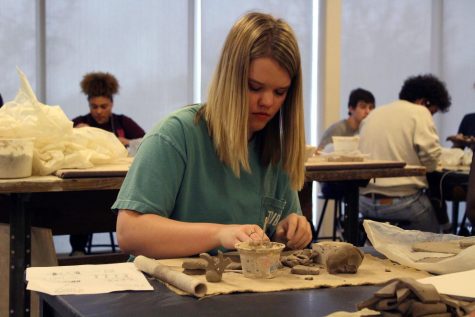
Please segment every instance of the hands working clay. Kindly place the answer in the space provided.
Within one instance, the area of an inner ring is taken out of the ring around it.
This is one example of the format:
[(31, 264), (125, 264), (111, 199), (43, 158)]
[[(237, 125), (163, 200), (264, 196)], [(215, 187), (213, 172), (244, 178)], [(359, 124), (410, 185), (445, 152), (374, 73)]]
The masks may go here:
[(475, 137), (473, 136), (466, 136), (462, 134), (458, 134), (451, 136), (447, 137), (446, 141), (450, 141), (453, 143), (453, 147), (462, 148), (469, 147), (473, 148), (473, 147), (475, 143)]
[[(299, 249), (308, 245), (312, 237), (310, 225), (302, 213), (296, 190), (302, 189), (305, 176), (305, 136), (303, 118), (302, 74), (299, 49), (294, 33), (286, 22), (263, 13), (251, 12), (241, 17), (232, 28), (225, 42), (220, 60), (211, 83), (207, 103), (181, 108), (162, 121), (144, 137), (112, 209), (118, 211), (117, 236), (121, 250), (134, 255), (142, 255), (152, 258), (166, 258), (185, 257), (207, 252), (215, 254), (218, 249), (233, 249), (236, 243), (264, 239), (280, 242), (292, 249)], [(261, 227), (267, 215), (269, 220), (268, 228), (264, 233)]]

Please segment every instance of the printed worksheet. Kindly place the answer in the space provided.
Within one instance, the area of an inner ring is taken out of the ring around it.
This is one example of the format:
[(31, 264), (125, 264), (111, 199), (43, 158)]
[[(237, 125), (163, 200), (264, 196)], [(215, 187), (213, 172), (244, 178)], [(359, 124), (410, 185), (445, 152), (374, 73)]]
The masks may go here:
[(48, 267), (31, 267), (26, 270), (27, 289), (54, 295), (83, 294), (92, 294), (105, 293), (117, 291), (134, 290), (138, 291), (153, 290), (153, 288), (142, 273), (131, 263), (127, 263), (92, 265), (62, 266)]

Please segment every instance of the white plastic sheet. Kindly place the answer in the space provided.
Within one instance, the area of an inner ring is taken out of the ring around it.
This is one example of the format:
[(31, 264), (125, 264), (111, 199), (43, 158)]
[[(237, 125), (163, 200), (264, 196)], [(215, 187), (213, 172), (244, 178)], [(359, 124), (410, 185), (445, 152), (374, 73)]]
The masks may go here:
[[(375, 249), (394, 262), (421, 270), (437, 274), (444, 274), (465, 271), (475, 269), (475, 246), (468, 247), (461, 252), (454, 256), (445, 253), (425, 252), (416, 252), (412, 251), (412, 245), (417, 242), (458, 240), (465, 237), (449, 234), (439, 234), (414, 230), (405, 230), (395, 226), (385, 223), (365, 220), (363, 224), (368, 237)], [(445, 258), (435, 263), (421, 262), (423, 258)]]
[(461, 165), (464, 154), (464, 150), (457, 148), (442, 148), (442, 151), (440, 159), (442, 165), (445, 166), (452, 166)]
[(37, 99), (24, 73), (18, 70), (21, 86), (14, 100), (6, 103), (0, 110), (0, 138), (34, 138), (33, 175), (48, 175), (62, 168), (88, 168), (96, 165), (120, 162), (123, 158), (127, 157), (127, 151), (114, 134), (100, 129), (90, 127), (74, 129), (73, 124), (67, 117), (59, 106), (51, 106), (40, 103)]

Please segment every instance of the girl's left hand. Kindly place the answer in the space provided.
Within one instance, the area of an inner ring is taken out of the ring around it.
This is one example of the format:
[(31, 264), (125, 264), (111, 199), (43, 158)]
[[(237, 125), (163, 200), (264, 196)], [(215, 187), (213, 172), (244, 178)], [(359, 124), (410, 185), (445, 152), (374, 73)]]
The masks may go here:
[(299, 215), (295, 213), (292, 213), (284, 219), (279, 222), (276, 227), (276, 230), (273, 237), (275, 241), (285, 243), (289, 248), (294, 249), (303, 249), (311, 242), (312, 238), (312, 232), (311, 227), (305, 216)]

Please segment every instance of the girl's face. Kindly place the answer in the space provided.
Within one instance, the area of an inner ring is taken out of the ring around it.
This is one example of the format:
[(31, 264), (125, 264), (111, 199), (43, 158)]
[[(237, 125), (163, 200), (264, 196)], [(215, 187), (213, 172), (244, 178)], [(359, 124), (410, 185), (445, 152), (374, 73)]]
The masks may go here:
[(289, 88), (291, 84), (291, 80), (287, 71), (283, 68), (273, 59), (269, 57), (253, 59), (250, 64), (248, 83), (249, 115), (248, 122), (248, 135), (249, 140), (255, 132), (262, 130), (280, 109), (284, 102)]
[(95, 121), (99, 124), (103, 124), (108, 123), (110, 118), (112, 114), (112, 105), (113, 107), (112, 101), (107, 97), (100, 96), (96, 97), (93, 97), (89, 99), (90, 112)]

